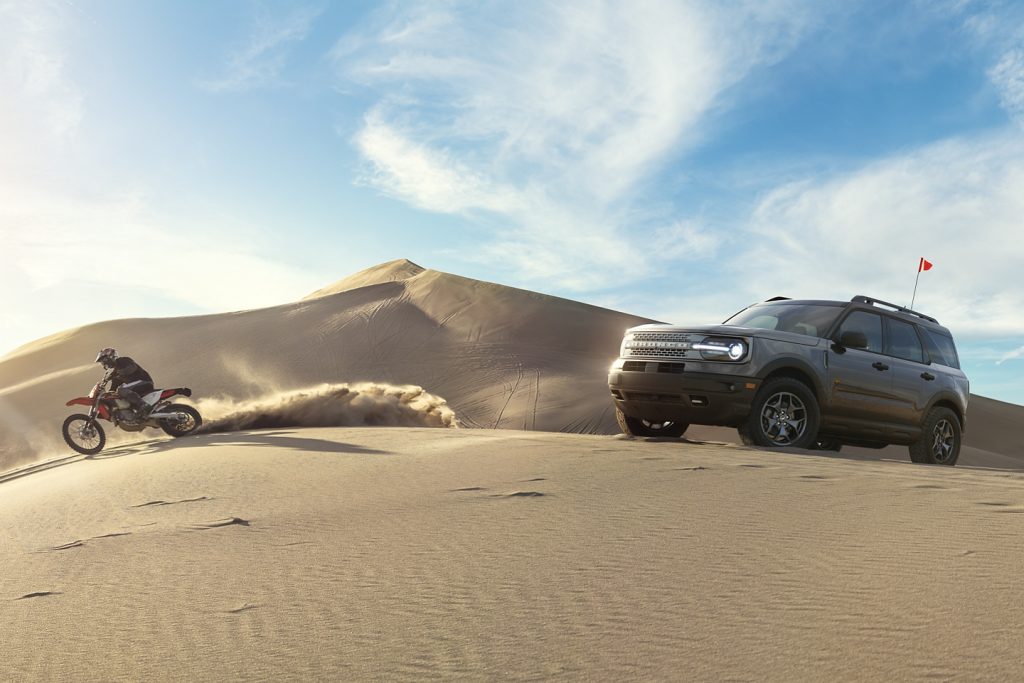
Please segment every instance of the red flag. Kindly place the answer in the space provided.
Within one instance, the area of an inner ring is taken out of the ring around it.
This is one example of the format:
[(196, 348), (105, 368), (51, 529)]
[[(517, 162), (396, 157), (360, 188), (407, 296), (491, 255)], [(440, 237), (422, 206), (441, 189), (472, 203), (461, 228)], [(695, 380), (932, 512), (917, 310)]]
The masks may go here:
[(919, 270), (918, 272), (930, 270), (933, 266), (933, 264), (922, 257), (919, 264)]

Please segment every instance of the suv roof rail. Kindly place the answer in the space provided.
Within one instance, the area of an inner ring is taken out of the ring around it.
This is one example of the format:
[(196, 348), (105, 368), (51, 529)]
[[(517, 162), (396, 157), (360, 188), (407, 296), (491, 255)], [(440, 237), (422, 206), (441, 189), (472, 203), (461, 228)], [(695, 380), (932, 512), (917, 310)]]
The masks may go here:
[(791, 297), (780, 296), (776, 296), (766, 300), (765, 302), (769, 302), (787, 300), (791, 300)]
[(888, 307), (900, 312), (915, 316), (933, 323), (939, 324), (935, 318), (899, 305), (894, 304), (862, 295), (852, 297), (851, 302), (862, 303), (872, 305), (878, 305)]

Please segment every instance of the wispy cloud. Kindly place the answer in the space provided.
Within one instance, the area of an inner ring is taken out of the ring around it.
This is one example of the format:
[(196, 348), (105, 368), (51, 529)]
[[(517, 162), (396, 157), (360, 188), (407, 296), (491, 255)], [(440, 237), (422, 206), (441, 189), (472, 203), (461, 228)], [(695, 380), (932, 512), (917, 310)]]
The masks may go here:
[(244, 44), (233, 49), (228, 56), (224, 74), (220, 77), (196, 81), (198, 86), (212, 93), (236, 92), (283, 84), (282, 73), (287, 65), (290, 50), (293, 44), (303, 41), (309, 33), (315, 21), (325, 10), (321, 5), (297, 9), (282, 17), (275, 17), (263, 12), (254, 21), (250, 34)]
[(37, 140), (45, 142), (64, 142), (76, 133), (83, 117), (84, 97), (69, 75), (68, 60), (62, 44), (68, 21), (65, 10), (58, 4), (17, 0), (4, 0), (0, 5), (0, 86), (4, 93), (4, 105), (0, 110), (0, 122), (5, 130), (0, 130), (0, 141), (10, 135), (10, 146), (17, 144), (14, 138), (23, 136), (27, 133)]
[(997, 64), (989, 70), (989, 76), (999, 93), (1002, 106), (1017, 123), (1024, 126), (1024, 49), (1016, 49), (1005, 53)]
[(800, 296), (812, 282), (817, 296), (847, 297), (859, 292), (901, 304), (909, 303), (919, 257), (924, 256), (935, 264), (935, 269), (922, 274), (915, 307), (932, 313), (962, 336), (1024, 334), (1024, 288), (1017, 286), (1024, 257), (1024, 243), (1020, 239), (1024, 209), (1024, 135), (1014, 130), (986, 137), (949, 140), (890, 157), (836, 177), (789, 183), (766, 194), (747, 225), (747, 247), (737, 259), (748, 271), (753, 264), (764, 278), (743, 279), (754, 300), (767, 293)]
[(1024, 358), (1024, 346), (1022, 346), (1001, 356), (995, 364), (1000, 365), (1007, 361), (1022, 358)]
[[(480, 8), (472, 3), (412, 3), (384, 14), (375, 30), (343, 36), (333, 54), (342, 79), (381, 92), (353, 141), (369, 165), (365, 180), (389, 195), (428, 211), (474, 215), (494, 231), (493, 239), (478, 251), (481, 257), (515, 267), (521, 274), (585, 288), (600, 282), (590, 271), (613, 265), (624, 278), (640, 274), (664, 257), (648, 244), (652, 232), (683, 234), (706, 255), (717, 239), (692, 222), (682, 229), (677, 215), (644, 207), (645, 183), (666, 161), (700, 139), (700, 124), (726, 91), (757, 67), (783, 55), (799, 34), (805, 16), (798, 2), (736, 4), (643, 2), (627, 3), (585, 0), (573, 3), (521, 3), (503, 6), (497, 23), (493, 5)], [(633, 246), (642, 234), (643, 247)]]

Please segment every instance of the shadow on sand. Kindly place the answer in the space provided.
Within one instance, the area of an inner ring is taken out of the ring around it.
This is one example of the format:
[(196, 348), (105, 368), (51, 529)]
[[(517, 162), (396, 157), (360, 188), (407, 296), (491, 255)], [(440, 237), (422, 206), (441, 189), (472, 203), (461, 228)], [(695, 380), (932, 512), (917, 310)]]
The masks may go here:
[(351, 444), (320, 439), (296, 436), (296, 432), (289, 430), (243, 432), (204, 434), (168, 440), (160, 439), (136, 443), (118, 447), (87, 458), (96, 460), (136, 454), (148, 454), (172, 451), (180, 448), (220, 446), (240, 446), (270, 448), (316, 453), (342, 453), (368, 455), (389, 455), (389, 451), (368, 448)]
[[(830, 451), (787, 448), (770, 448), (744, 445), (726, 441), (660, 437), (636, 437), (617, 435), (614, 439), (637, 441), (648, 443), (658, 443), (686, 445), (719, 446), (731, 449), (738, 449), (769, 458), (775, 453), (781, 453), (825, 460), (841, 460), (859, 462), (883, 462), (912, 464), (907, 453), (906, 446), (890, 446), (880, 449), (871, 449), (855, 447), (844, 447), (840, 452)], [(920, 467), (931, 467), (949, 470), (979, 470), (1012, 473), (1024, 473), (1024, 463), (1012, 457), (989, 454), (987, 458), (978, 458), (976, 450), (965, 446), (957, 466), (950, 469), (940, 465), (916, 465)]]
[(170, 439), (153, 439), (110, 447), (100, 453), (89, 456), (74, 454), (42, 462), (35, 463), (0, 473), (0, 484), (36, 473), (69, 465), (77, 462), (104, 460), (136, 455), (144, 455), (160, 453), (197, 446), (247, 446), (316, 453), (331, 453), (365, 455), (389, 455), (393, 452), (321, 439), (300, 437), (290, 430), (207, 434)]

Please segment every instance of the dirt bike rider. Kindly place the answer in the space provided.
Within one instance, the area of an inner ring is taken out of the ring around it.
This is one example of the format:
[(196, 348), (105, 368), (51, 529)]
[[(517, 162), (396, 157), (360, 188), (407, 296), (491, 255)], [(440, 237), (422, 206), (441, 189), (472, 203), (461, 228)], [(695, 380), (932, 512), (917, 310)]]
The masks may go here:
[(116, 392), (119, 397), (128, 401), (139, 419), (145, 418), (151, 408), (141, 397), (155, 390), (152, 378), (148, 372), (140, 366), (130, 357), (118, 357), (115, 349), (107, 347), (101, 350), (94, 361), (100, 363), (108, 370), (108, 376), (111, 380), (111, 391)]

